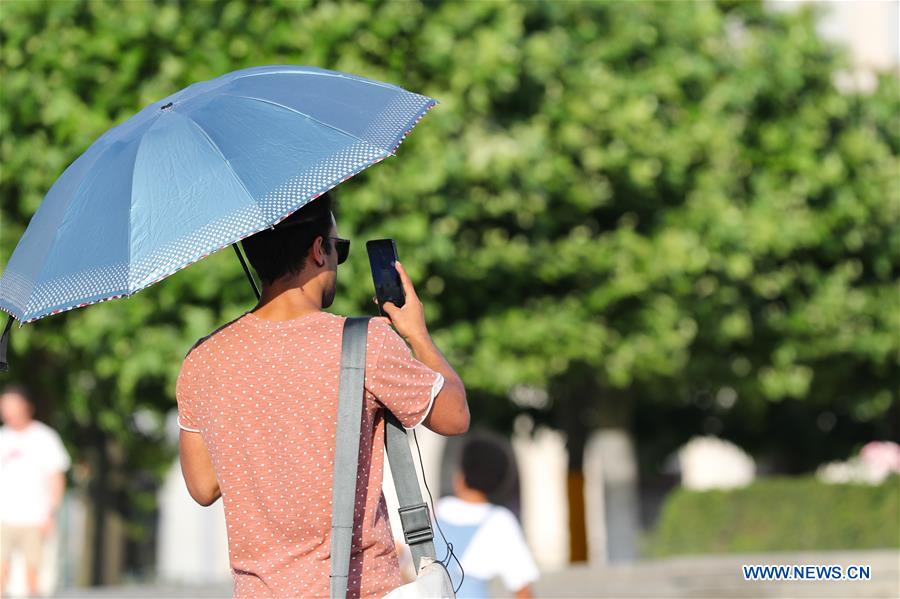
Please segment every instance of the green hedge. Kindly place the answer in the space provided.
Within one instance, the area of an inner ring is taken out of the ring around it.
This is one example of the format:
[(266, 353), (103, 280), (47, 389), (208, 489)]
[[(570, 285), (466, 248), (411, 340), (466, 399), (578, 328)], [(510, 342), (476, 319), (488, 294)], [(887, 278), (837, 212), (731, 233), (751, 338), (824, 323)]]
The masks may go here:
[(878, 486), (858, 485), (829, 485), (809, 476), (805, 477), (763, 479), (740, 490), (699, 492), (680, 489), (672, 493), (664, 505), (656, 530), (647, 540), (646, 553), (653, 556), (738, 552), (824, 550), (900, 547), (900, 477), (895, 476)]

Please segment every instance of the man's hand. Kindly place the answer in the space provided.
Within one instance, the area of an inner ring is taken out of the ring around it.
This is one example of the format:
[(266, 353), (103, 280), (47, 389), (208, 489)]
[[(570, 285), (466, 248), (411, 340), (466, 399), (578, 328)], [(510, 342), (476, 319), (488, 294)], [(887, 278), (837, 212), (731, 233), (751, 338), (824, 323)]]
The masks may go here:
[(40, 532), (43, 537), (48, 537), (53, 531), (55, 527), (55, 516), (51, 515), (40, 525)]
[(51, 534), (55, 527), (55, 516), (61, 505), (64, 497), (66, 482), (65, 471), (56, 471), (49, 476), (48, 485), (50, 495), (51, 509), (50, 513), (40, 527), (41, 535), (45, 538)]
[(440, 435), (457, 435), (465, 433), (469, 429), (470, 418), (464, 384), (459, 376), (437, 348), (430, 336), (426, 326), (423, 306), (417, 295), (410, 278), (401, 264), (397, 261), (395, 267), (400, 277), (405, 294), (405, 303), (402, 309), (390, 302), (386, 302), (383, 307), (395, 329), (408, 343), (417, 359), (444, 377), (444, 385), (434, 400), (432, 407), (424, 422), (426, 427)]
[(403, 307), (399, 308), (391, 302), (386, 302), (383, 307), (384, 311), (397, 331), (406, 341), (411, 343), (415, 341), (429, 339), (429, 334), (425, 320), (423, 303), (419, 300), (412, 281), (399, 261), (395, 261), (395, 268), (399, 274), (405, 295), (405, 303)]

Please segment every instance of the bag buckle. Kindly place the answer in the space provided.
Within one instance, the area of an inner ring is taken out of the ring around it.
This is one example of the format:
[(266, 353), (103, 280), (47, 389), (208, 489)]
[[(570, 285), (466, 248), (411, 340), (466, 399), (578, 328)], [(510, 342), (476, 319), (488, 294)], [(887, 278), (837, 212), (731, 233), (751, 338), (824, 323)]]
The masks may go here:
[(423, 503), (399, 508), (399, 514), (406, 543), (410, 545), (430, 541), (434, 538), (433, 534), (430, 515), (427, 504)]

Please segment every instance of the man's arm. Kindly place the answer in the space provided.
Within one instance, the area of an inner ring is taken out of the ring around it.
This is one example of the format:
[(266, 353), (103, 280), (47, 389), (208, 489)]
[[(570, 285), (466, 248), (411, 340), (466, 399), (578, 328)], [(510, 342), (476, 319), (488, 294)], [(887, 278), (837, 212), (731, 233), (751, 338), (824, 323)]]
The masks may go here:
[(54, 514), (58, 511), (62, 503), (66, 484), (65, 471), (56, 471), (50, 476), (49, 487), (51, 502), (51, 509)]
[(190, 495), (198, 503), (203, 506), (209, 506), (222, 496), (214, 469), (201, 434), (196, 432), (191, 432), (181, 429), (179, 438), (180, 462), (183, 476)]
[(425, 426), (436, 433), (444, 435), (457, 435), (468, 432), (470, 417), (464, 384), (459, 376), (441, 353), (432, 340), (426, 326), (423, 306), (416, 293), (411, 280), (399, 261), (394, 264), (402, 282), (405, 294), (405, 304), (401, 309), (389, 302), (385, 303), (384, 309), (399, 334), (409, 343), (416, 358), (421, 362), (444, 376), (444, 385), (434, 400), (431, 410), (424, 422)]
[(425, 426), (436, 433), (444, 435), (459, 435), (468, 431), (470, 418), (464, 385), (461, 379), (447, 361), (433, 342), (429, 334), (421, 338), (410, 338), (408, 341), (416, 358), (427, 366), (443, 375), (444, 379), (444, 384), (437, 396), (428, 415), (424, 421)]
[(66, 480), (64, 471), (58, 470), (49, 475), (48, 480), (48, 489), (50, 496), (50, 512), (46, 520), (41, 527), (41, 532), (45, 535), (49, 534), (54, 528), (56, 516), (62, 503), (65, 490)]

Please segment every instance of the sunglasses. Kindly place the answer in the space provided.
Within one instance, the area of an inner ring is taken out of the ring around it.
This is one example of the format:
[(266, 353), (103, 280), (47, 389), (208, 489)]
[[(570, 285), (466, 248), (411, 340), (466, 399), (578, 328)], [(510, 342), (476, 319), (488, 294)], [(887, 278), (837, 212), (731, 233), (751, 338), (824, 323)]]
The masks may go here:
[[(350, 248), (350, 240), (342, 238), (330, 236), (326, 238), (330, 240), (335, 240), (335, 246), (338, 258), (338, 265), (343, 263), (348, 259)], [(280, 230), (307, 223), (309, 220), (300, 220), (287, 223), (279, 223), (273, 228)]]
[(337, 237), (329, 237), (327, 238), (335, 240), (335, 246), (338, 259), (337, 264), (341, 264), (345, 262), (349, 256), (350, 246), (350, 240)]

